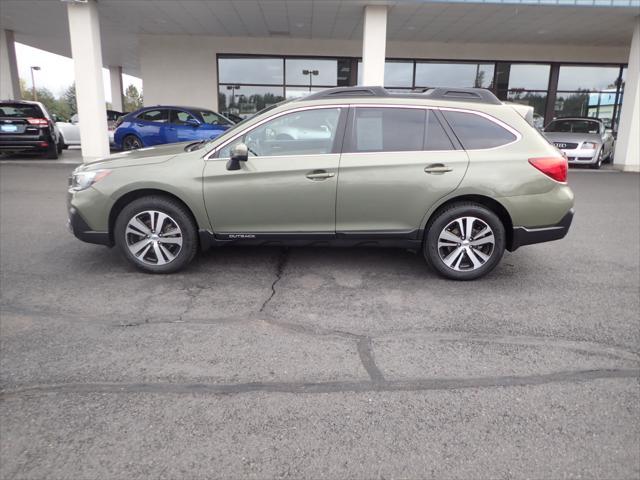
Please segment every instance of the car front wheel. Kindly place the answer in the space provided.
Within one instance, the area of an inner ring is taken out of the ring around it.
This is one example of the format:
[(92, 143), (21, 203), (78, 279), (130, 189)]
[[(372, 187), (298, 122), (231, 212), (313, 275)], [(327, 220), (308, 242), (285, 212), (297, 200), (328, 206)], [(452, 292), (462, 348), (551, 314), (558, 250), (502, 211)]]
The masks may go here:
[(135, 200), (123, 208), (117, 218), (114, 233), (116, 244), (125, 258), (140, 270), (151, 273), (172, 273), (185, 267), (194, 257), (198, 249), (197, 231), (195, 223), (185, 206), (179, 202), (170, 198), (158, 196), (150, 196)]
[(505, 230), (503, 224), (496, 214), (484, 206), (473, 203), (457, 203), (438, 212), (429, 225), (424, 246), (424, 255), (428, 263), (441, 275), (447, 278), (457, 280), (472, 280), (483, 276), (490, 272), (499, 262), (505, 250)]

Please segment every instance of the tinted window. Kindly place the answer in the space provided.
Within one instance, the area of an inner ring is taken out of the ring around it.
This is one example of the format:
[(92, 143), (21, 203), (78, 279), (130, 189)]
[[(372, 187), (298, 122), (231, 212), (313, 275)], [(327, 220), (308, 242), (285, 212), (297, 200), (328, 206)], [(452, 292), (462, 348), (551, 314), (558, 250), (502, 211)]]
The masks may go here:
[(403, 151), (419, 151), (423, 149), (425, 132), (426, 110), (420, 109), (385, 108), (357, 108), (353, 117), (351, 151), (356, 152)]
[(8, 103), (0, 104), (0, 116), (5, 117), (27, 117), (42, 118), (43, 114), (42, 110), (36, 105), (14, 104)]
[(241, 138), (222, 149), (218, 155), (221, 159), (229, 157), (231, 148), (236, 144), (242, 141), (248, 146), (250, 156), (310, 155), (332, 153), (339, 120), (340, 108), (328, 108), (326, 109), (316, 109), (290, 113), (276, 118), (263, 124), (248, 132)]
[(151, 110), (140, 113), (137, 117), (138, 119), (146, 121), (153, 122), (168, 123), (169, 119), (169, 111), (165, 109), (159, 109), (157, 110)]
[(443, 111), (446, 119), (452, 128), (465, 149), (479, 149), (497, 147), (512, 142), (516, 140), (516, 136), (504, 128), (494, 122), (479, 115), (461, 112)]
[(184, 125), (189, 121), (197, 121), (193, 115), (185, 111), (179, 110), (171, 110), (171, 124)]

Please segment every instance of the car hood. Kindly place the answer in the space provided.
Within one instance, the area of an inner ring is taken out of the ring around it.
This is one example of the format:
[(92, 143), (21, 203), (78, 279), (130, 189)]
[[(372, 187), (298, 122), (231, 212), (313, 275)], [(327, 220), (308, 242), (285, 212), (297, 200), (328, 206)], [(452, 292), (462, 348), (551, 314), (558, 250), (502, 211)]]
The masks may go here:
[(599, 134), (580, 133), (562, 132), (543, 132), (544, 136), (550, 141), (555, 142), (565, 142), (578, 143), (587, 141), (592, 142), (602, 142), (601, 138)]
[(184, 153), (186, 146), (193, 142), (182, 142), (162, 146), (145, 148), (118, 153), (83, 165), (79, 170), (93, 170), (103, 168), (114, 168), (135, 166), (159, 163), (166, 161), (178, 154)]

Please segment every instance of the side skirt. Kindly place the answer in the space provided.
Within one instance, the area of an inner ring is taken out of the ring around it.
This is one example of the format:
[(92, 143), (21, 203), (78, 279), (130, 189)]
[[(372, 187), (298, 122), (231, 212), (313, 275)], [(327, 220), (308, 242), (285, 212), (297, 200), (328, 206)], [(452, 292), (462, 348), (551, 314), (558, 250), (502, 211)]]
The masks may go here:
[(381, 247), (415, 249), (421, 248), (422, 242), (422, 232), (418, 230), (406, 232), (383, 232), (375, 231), (365, 232), (361, 231), (357, 232), (319, 233), (312, 232), (296, 233), (285, 232), (281, 233), (233, 233), (215, 234), (206, 230), (199, 230), (201, 250), (206, 250), (210, 248), (229, 245), (238, 246), (293, 246), (304, 247), (309, 246), (332, 247)]

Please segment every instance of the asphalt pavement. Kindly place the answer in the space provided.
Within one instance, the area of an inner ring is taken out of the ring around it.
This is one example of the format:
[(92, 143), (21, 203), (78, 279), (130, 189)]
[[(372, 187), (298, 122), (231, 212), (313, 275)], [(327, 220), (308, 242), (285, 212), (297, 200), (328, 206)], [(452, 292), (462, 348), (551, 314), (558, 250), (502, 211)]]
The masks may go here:
[(273, 478), (407, 478), (466, 479), (549, 478), (639, 479), (640, 473), (640, 175), (572, 170), (568, 179), (576, 194), (576, 217), (568, 236), (562, 241), (526, 247), (505, 255), (499, 267), (481, 281), (460, 283), (440, 279), (413, 252), (391, 249), (268, 248), (226, 247), (200, 254), (188, 270), (169, 276), (145, 275), (130, 267), (115, 249), (81, 243), (66, 230), (65, 189), (72, 164), (19, 161), (0, 162), (0, 479)]

